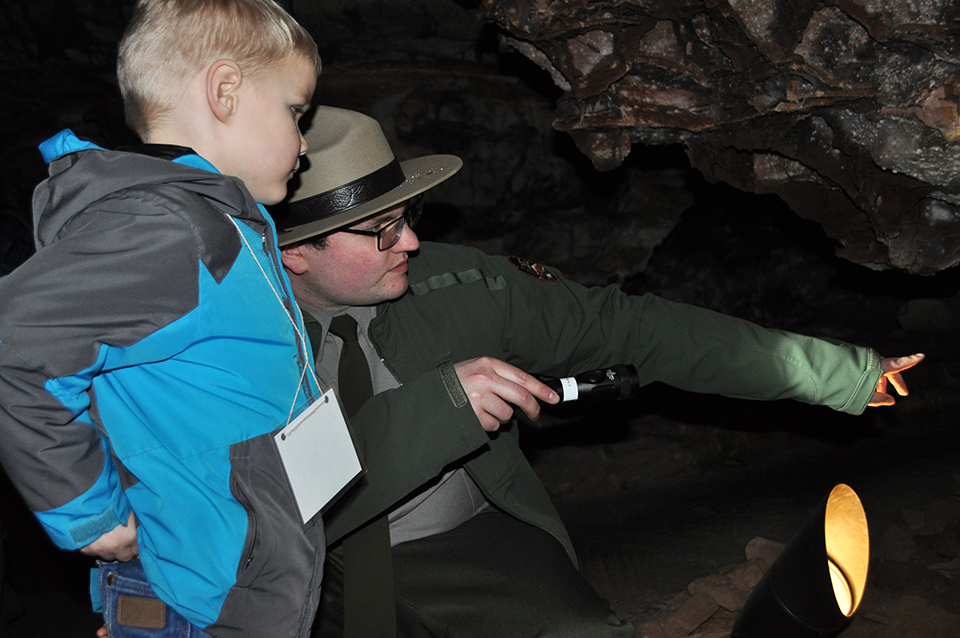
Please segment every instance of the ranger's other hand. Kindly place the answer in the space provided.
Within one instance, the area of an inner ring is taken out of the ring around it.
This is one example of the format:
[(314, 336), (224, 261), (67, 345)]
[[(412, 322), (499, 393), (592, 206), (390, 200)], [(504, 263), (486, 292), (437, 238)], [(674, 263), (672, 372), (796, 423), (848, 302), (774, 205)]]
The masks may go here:
[(907, 387), (900, 373), (918, 364), (924, 359), (925, 355), (921, 353), (893, 358), (883, 358), (881, 362), (883, 373), (879, 380), (874, 394), (868, 406), (873, 407), (894, 405), (896, 401), (894, 396), (887, 393), (888, 383), (892, 385), (899, 395), (904, 396), (908, 395)]

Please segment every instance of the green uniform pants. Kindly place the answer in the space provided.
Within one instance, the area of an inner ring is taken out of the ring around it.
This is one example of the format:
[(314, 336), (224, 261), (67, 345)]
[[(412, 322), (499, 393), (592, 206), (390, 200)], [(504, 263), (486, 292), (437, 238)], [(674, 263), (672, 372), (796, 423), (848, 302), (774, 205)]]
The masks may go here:
[[(397, 601), (398, 635), (403, 638), (630, 638), (635, 635), (633, 627), (615, 616), (606, 601), (599, 596), (574, 567), (561, 544), (545, 532), (495, 510), (488, 510), (449, 532), (397, 545), (392, 550)], [(320, 610), (312, 638), (339, 638), (342, 634), (342, 553), (336, 548), (327, 555)]]

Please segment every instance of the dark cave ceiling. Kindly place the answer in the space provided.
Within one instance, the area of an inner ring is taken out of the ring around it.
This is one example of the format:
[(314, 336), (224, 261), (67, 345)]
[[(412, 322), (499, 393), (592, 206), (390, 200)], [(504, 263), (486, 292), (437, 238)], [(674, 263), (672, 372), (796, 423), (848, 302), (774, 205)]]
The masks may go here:
[[(748, 193), (775, 194), (800, 217), (819, 223), (844, 259), (873, 269), (932, 275), (960, 263), (960, 3), (952, 0), (280, 0), (315, 35), (326, 65), (318, 93), (321, 102), (363, 110), (382, 120), (389, 134), (409, 152), (455, 152), (469, 164), (449, 204), (472, 212), (464, 223), (508, 229), (523, 217), (532, 225), (558, 211), (603, 227), (583, 181), (601, 179), (653, 147), (681, 148), (690, 164), (711, 182), (724, 182)], [(35, 144), (66, 125), (106, 146), (128, 142), (113, 76), (115, 48), (132, 0), (6, 0), (0, 13), (3, 131), (5, 213), (29, 219), (29, 190), (43, 176)], [(642, 193), (671, 188), (669, 174), (630, 179), (619, 200), (605, 203), (615, 224), (631, 227), (631, 233), (594, 232), (598, 247), (630, 242), (647, 243), (630, 261), (641, 270), (650, 249), (668, 233), (684, 205), (679, 195), (662, 215), (632, 203)], [(577, 144), (571, 151), (593, 174), (552, 153), (551, 132)], [(502, 73), (507, 58), (524, 61), (531, 71), (521, 81)]]
[(625, 0), (613, 1), (483, 0), (481, 14), (504, 30), (503, 40), (548, 72), (564, 93), (557, 104), (554, 126), (571, 134), (579, 147), (601, 171), (619, 166), (635, 144), (682, 143), (693, 165), (711, 180), (722, 180), (748, 192), (778, 194), (799, 216), (816, 221), (839, 243), (838, 255), (877, 270), (892, 267), (912, 273), (931, 274), (960, 262), (960, 118), (960, 4), (953, 0)]

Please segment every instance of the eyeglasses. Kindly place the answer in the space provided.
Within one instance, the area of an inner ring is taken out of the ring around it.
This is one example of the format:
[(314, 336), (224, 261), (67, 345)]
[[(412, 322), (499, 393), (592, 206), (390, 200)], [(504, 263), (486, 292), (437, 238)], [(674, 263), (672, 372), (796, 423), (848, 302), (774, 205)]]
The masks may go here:
[(341, 228), (339, 232), (370, 236), (377, 237), (377, 247), (379, 251), (386, 251), (398, 243), (406, 226), (413, 228), (421, 216), (423, 207), (424, 192), (408, 200), (400, 216), (382, 226), (377, 230), (365, 230), (349, 228)]

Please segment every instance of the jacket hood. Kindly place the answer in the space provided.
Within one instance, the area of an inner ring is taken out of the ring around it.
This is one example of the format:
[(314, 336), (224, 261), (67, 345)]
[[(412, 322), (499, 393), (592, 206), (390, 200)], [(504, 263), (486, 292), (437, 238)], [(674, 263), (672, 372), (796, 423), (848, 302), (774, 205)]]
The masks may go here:
[(69, 220), (89, 206), (102, 199), (120, 191), (141, 186), (158, 186), (169, 184), (197, 193), (215, 203), (220, 203), (218, 207), (246, 221), (256, 228), (267, 224), (262, 213), (239, 179), (220, 174), (213, 165), (186, 148), (184, 155), (171, 161), (136, 152), (107, 150), (78, 138), (69, 130), (65, 130), (41, 144), (40, 149), (49, 166), (50, 177), (38, 185), (33, 195), (34, 237), (38, 249), (52, 243)]

